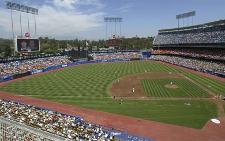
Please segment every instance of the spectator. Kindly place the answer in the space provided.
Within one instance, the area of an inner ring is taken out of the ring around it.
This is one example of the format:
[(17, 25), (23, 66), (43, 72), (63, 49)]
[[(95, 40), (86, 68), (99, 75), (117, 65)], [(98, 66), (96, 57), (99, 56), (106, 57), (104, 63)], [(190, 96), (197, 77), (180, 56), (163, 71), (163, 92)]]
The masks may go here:
[(188, 68), (203, 72), (209, 73), (213, 74), (217, 72), (224, 74), (225, 74), (225, 64), (221, 63), (216, 63), (216, 62), (200, 60), (191, 58), (186, 58), (173, 56), (159, 55), (154, 55), (150, 57), (152, 58), (150, 59), (154, 60), (161, 61), (177, 65)]
[(52, 66), (62, 65), (66, 64), (71, 63), (71, 62), (67, 56), (57, 56), (53, 57), (41, 58), (29, 60), (15, 61), (10, 62), (6, 63), (0, 63), (0, 78), (5, 76), (17, 74), (24, 73), (28, 71), (36, 70), (41, 69), (43, 69)]
[[(107, 130), (100, 126), (91, 124), (85, 121), (81, 118), (79, 117), (66, 115), (49, 110), (43, 109), (28, 105), (18, 103), (10, 101), (6, 101), (0, 100), (0, 116), (1, 116), (7, 119), (36, 128), (58, 135), (70, 140), (104, 140), (106, 141), (113, 140), (113, 135)], [(37, 140), (37, 136), (33, 135), (26, 131), (21, 131), (23, 130), (19, 131), (24, 133), (22, 134), (26, 136), (29, 136), (29, 140), (33, 140), (33, 139)]]

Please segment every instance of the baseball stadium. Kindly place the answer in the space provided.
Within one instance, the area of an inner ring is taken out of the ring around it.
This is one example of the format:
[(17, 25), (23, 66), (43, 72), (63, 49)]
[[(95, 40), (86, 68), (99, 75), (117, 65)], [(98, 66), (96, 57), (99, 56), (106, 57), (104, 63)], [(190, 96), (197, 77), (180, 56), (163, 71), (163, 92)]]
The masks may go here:
[[(34, 4), (26, 5), (12, 1), (6, 1), (2, 9), (6, 10), (11, 17), (7, 19), (11, 25), (12, 39), (0, 39), (0, 141), (68, 141), (72, 140), (81, 141), (181, 141), (225, 141), (225, 20), (217, 19), (198, 24), (193, 24), (193, 18), (197, 17), (198, 11), (186, 12), (175, 16), (179, 25), (171, 27), (167, 26), (157, 29), (155, 36), (144, 38), (138, 36), (131, 38), (123, 36), (121, 24), (126, 22), (124, 17), (103, 17), (103, 22), (106, 26), (105, 32), (106, 40), (65, 40), (45, 38), (38, 34), (38, 16), (42, 15), (41, 8), (33, 7)], [(28, 27), (29, 31), (25, 32), (22, 18), (21, 13), (32, 15), (28, 19)], [(12, 50), (10, 55), (6, 55), (9, 49), (5, 49), (3, 45), (8, 45)], [(16, 24), (20, 25), (17, 32), (15, 28)], [(16, 15), (20, 20), (17, 24)], [(183, 22), (187, 20), (187, 25)]]

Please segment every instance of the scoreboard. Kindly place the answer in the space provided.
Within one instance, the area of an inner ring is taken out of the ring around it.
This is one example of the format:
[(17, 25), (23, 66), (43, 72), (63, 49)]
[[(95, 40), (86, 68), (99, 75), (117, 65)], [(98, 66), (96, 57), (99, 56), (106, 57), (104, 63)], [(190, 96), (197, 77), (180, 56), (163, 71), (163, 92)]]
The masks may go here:
[(22, 38), (22, 39), (17, 38), (15, 42), (15, 51), (20, 52), (35, 52), (40, 51), (40, 43), (39, 39), (26, 39)]

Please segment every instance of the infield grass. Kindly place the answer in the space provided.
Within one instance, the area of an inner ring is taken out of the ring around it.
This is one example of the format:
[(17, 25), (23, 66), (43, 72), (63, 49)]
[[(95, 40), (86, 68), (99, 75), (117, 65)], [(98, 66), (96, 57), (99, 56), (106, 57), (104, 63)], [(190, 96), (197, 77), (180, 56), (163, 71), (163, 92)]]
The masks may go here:
[[(174, 78), (170, 79), (166, 78), (164, 79), (160, 79), (142, 80), (142, 83), (141, 81), (144, 90), (146, 94), (152, 97), (193, 97), (207, 97), (209, 96), (208, 93), (200, 88), (199, 87), (188, 80), (180, 78)], [(171, 85), (170, 83), (172, 82), (172, 85), (176, 86), (178, 88), (170, 88), (166, 87), (166, 85), (170, 86)]]
[[(207, 121), (212, 118), (217, 117), (217, 109), (216, 104), (208, 101), (192, 100), (155, 100), (151, 101), (143, 100), (124, 100), (121, 105), (119, 100), (103, 99), (79, 99), (73, 98), (71, 99), (65, 99), (55, 100), (62, 103), (81, 105), (82, 107), (96, 109), (102, 111), (119, 114), (128, 116), (161, 122), (178, 125), (183, 126), (200, 129), (204, 126)], [(189, 103), (191, 105), (186, 105)], [(98, 118), (98, 115), (95, 117)]]
[(197, 82), (206, 88), (210, 90), (216, 94), (221, 94), (225, 96), (225, 83), (211, 78), (200, 76), (196, 74), (188, 73), (185, 74), (185, 75), (193, 80)]
[[(195, 100), (190, 101), (188, 100), (125, 100), (123, 104), (119, 104), (119, 101), (113, 100), (109, 94), (108, 89), (109, 86), (112, 82), (121, 77), (132, 74), (148, 72), (162, 72), (183, 73), (189, 77), (197, 80), (199, 79), (198, 83), (203, 85), (204, 81), (197, 75), (190, 75), (180, 70), (155, 62), (146, 61), (142, 62), (135, 61), (135, 62), (106, 63), (96, 64), (82, 65), (71, 68), (66, 68), (62, 70), (34, 77), (24, 80), (20, 80), (9, 84), (5, 86), (1, 86), (0, 90), (9, 92), (21, 95), (25, 95), (64, 103), (78, 105), (86, 108), (90, 108), (113, 113), (151, 120), (195, 128), (202, 128), (207, 121), (211, 118), (217, 117), (217, 109), (215, 104), (209, 101)], [(190, 91), (185, 93), (194, 97), (205, 96), (201, 90), (195, 86), (199, 93), (198, 95), (193, 88)], [(220, 82), (213, 80), (207, 83), (213, 83), (213, 89), (220, 91), (219, 89), (225, 85)], [(190, 106), (184, 105), (188, 102), (192, 103)]]

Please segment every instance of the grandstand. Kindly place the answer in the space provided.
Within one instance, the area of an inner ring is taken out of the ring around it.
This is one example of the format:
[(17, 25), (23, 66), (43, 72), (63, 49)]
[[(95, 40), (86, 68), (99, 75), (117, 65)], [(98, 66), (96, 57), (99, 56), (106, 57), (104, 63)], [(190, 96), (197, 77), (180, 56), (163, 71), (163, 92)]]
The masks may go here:
[(42, 131), (42, 130), (37, 129), (30, 126), (27, 126), (18, 122), (13, 121), (2, 117), (0, 117), (0, 139), (1, 141), (8, 140), (27, 140), (29, 139), (33, 140), (48, 141), (61, 140), (65, 140), (67, 139), (60, 136), (57, 136), (57, 135)]
[(192, 26), (180, 28), (166, 29), (159, 30), (158, 34), (155, 38), (153, 42), (153, 50), (154, 48), (153, 54), (158, 55), (162, 56), (153, 56), (152, 59), (155, 60), (162, 61), (189, 68), (199, 71), (205, 72), (216, 75), (221, 77), (225, 77), (225, 71), (224, 67), (225, 57), (225, 20), (218, 21), (208, 23)]
[(224, 48), (225, 44), (225, 20), (220, 20), (222, 21), (217, 21), (204, 24), (186, 27), (180, 28), (167, 29), (159, 30), (158, 34), (155, 39), (153, 43), (155, 48), (156, 47), (203, 47)]
[[(126, 1), (76, 0), (45, 0), (28, 2), (27, 0), (15, 1), (6, 0), (0, 4), (0, 14), (3, 18), (0, 24), (0, 131), (0, 141), (213, 141), (225, 141), (225, 21), (223, 4), (206, 2), (202, 4), (194, 2), (181, 2), (175, 1), (167, 3), (147, 1)], [(193, 11), (176, 15), (178, 28), (160, 29), (157, 35), (152, 35), (149, 31), (155, 33), (156, 28), (163, 25), (170, 26), (174, 23), (169, 21), (168, 16), (185, 10), (192, 9)], [(193, 25), (195, 16), (201, 16), (205, 13), (208, 20), (220, 17), (224, 19), (197, 25)], [(104, 16), (105, 28), (103, 24), (103, 15)], [(168, 23), (162, 21), (167, 19)], [(210, 9), (215, 4), (215, 8)]]
[(0, 100), (0, 141), (22, 140), (43, 141), (53, 141), (80, 140), (107, 141), (130, 140), (134, 139), (139, 140), (152, 141), (152, 139), (137, 136), (123, 132), (113, 129), (91, 123), (85, 120), (79, 116), (70, 115), (35, 106), (25, 104), (18, 102), (6, 100)]

